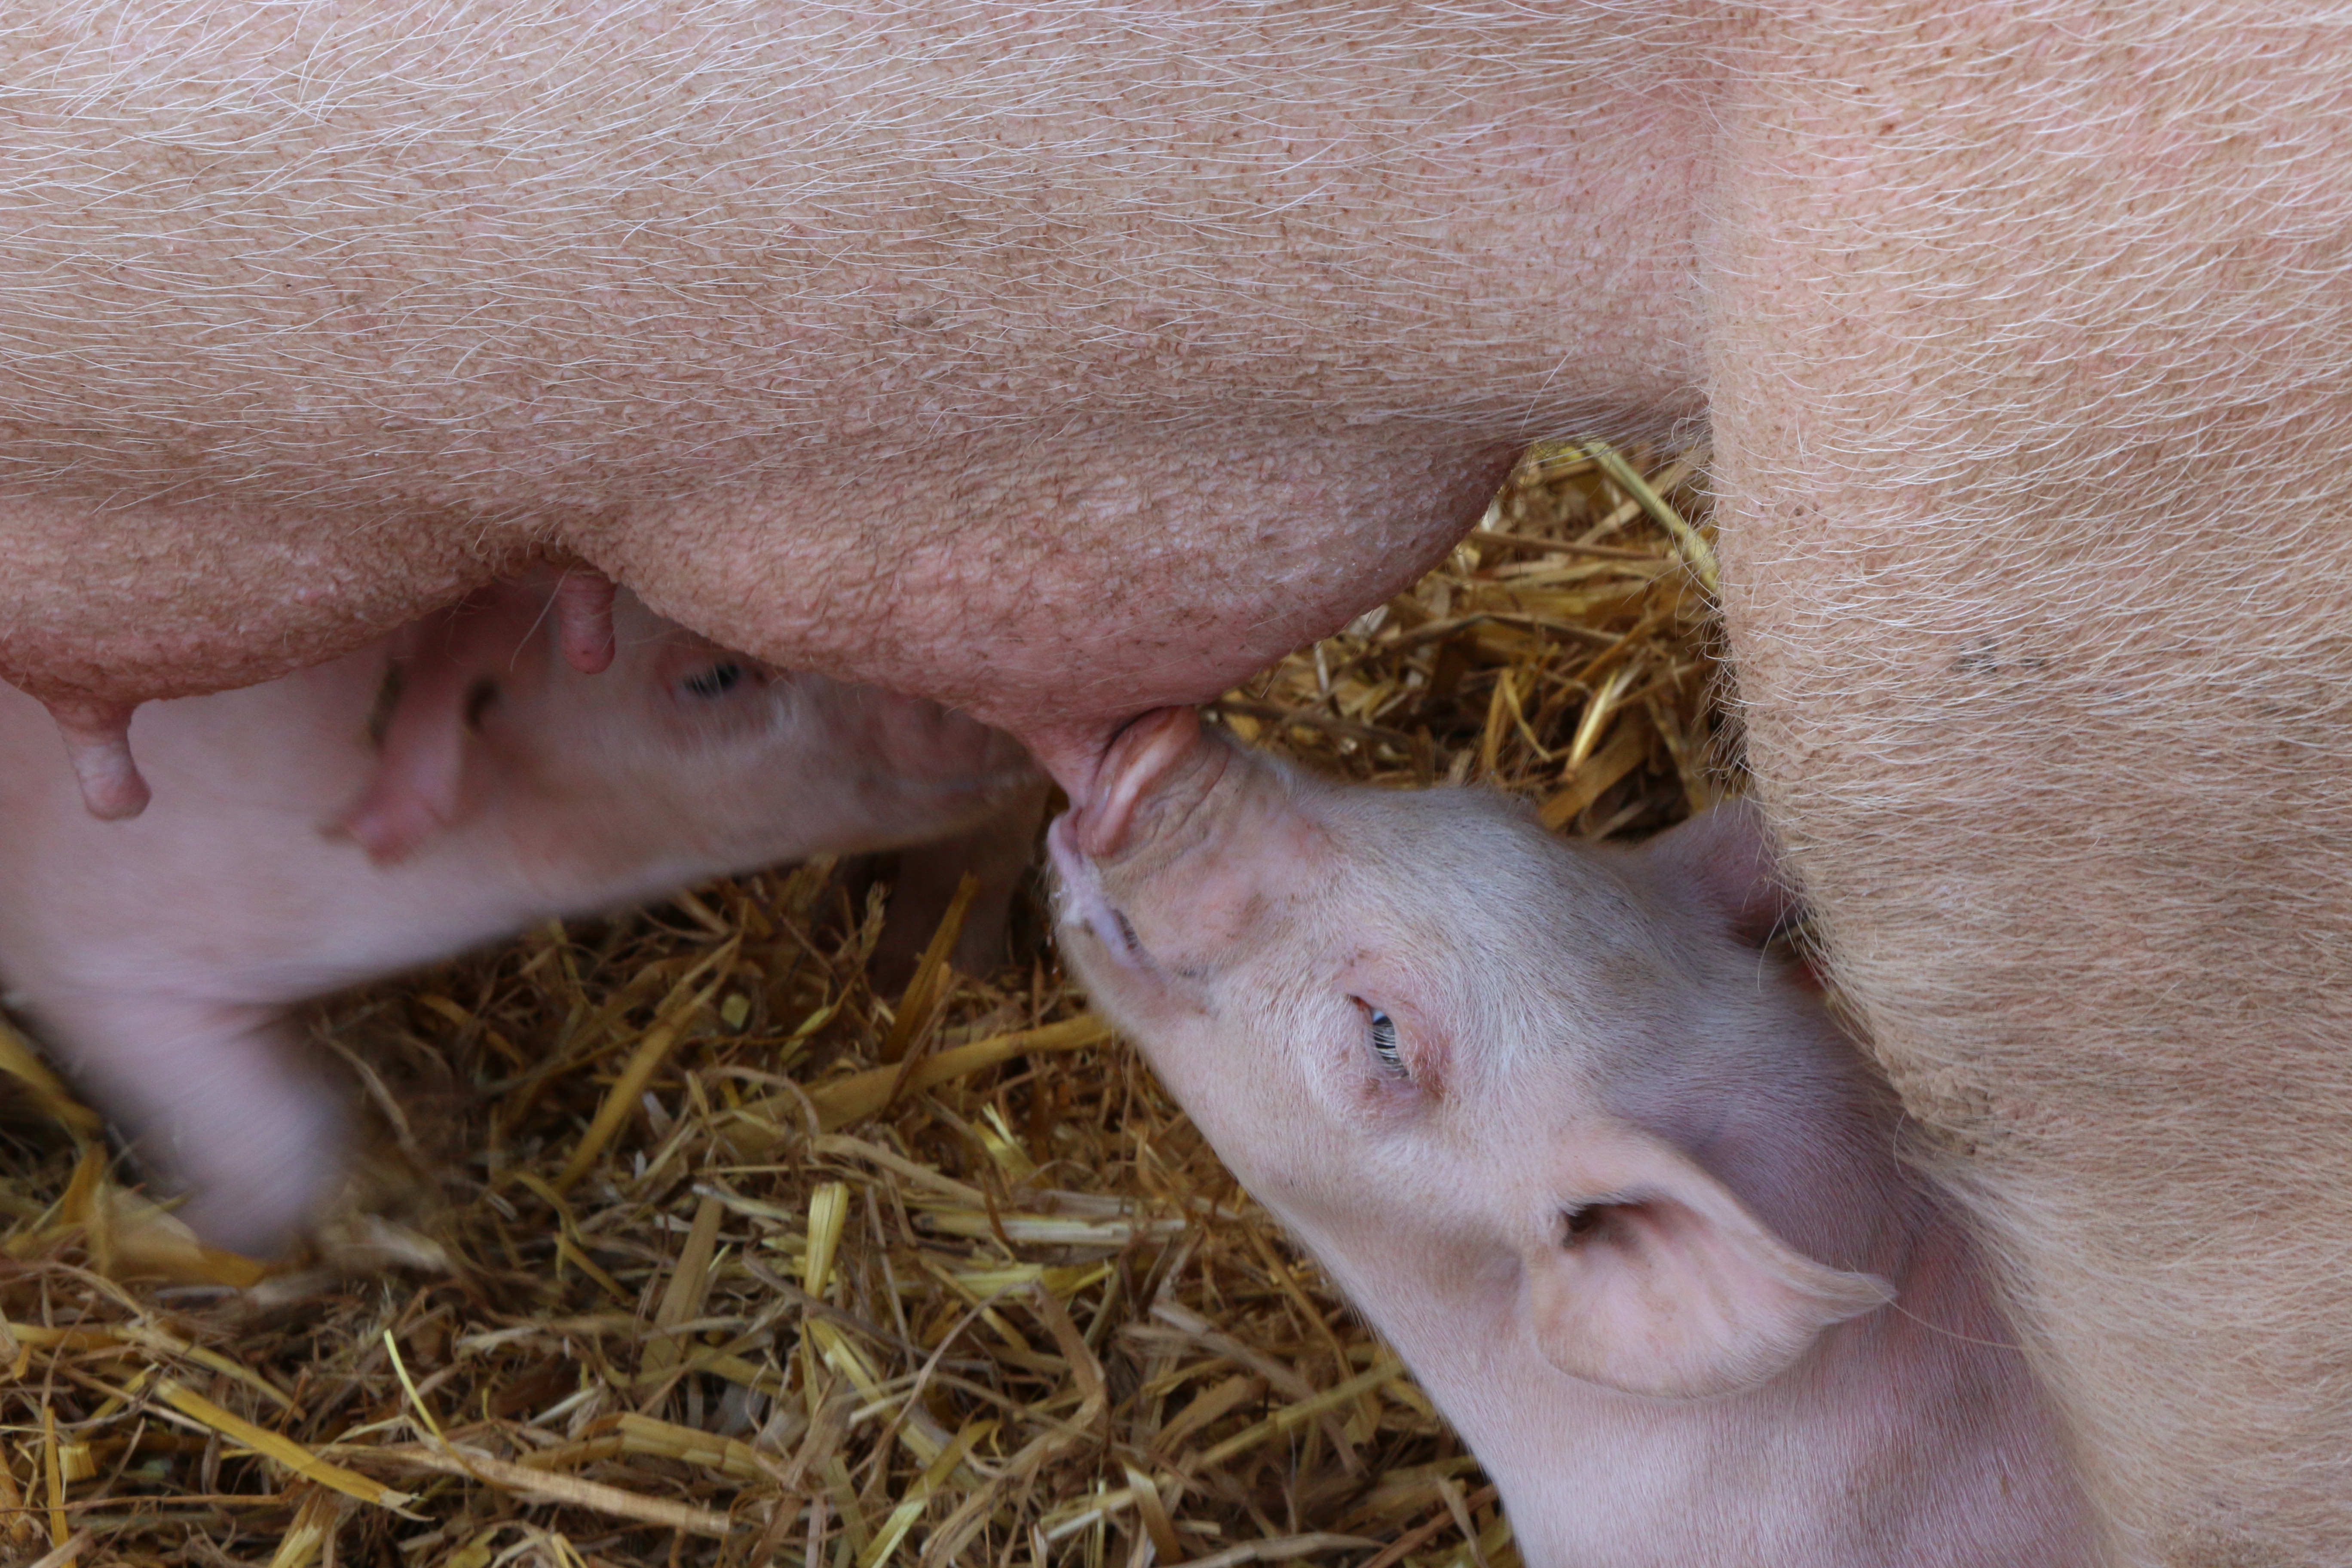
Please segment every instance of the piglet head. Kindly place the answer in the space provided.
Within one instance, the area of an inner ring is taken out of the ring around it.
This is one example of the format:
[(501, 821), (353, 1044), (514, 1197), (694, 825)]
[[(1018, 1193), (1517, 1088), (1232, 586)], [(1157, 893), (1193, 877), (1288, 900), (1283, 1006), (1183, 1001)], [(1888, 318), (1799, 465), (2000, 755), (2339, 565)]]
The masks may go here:
[(547, 574), (496, 585), (396, 638), (374, 776), (341, 824), (382, 864), (407, 858), (457, 825), (492, 817), (551, 894), (593, 888), (605, 901), (623, 902), (708, 873), (825, 852), (856, 853), (922, 842), (962, 830), (1036, 777), (1024, 751), (1006, 734), (931, 703), (766, 666), (662, 619), (624, 589), (583, 613), (559, 580)]
[(616, 654), (607, 672), (589, 677), (558, 667), (550, 690), (502, 721), (495, 712), (483, 728), (487, 748), (505, 764), (511, 784), (580, 826), (554, 848), (576, 857), (589, 831), (609, 855), (662, 864), (664, 877), (796, 858), (817, 852), (858, 853), (924, 842), (963, 830), (1037, 775), (1024, 749), (1008, 735), (935, 703), (764, 664), (656, 616), (625, 591), (614, 605)]
[[(1097, 1005), (1121, 1022), (1241, 1180), (1301, 1237), (1467, 1427), (1495, 1394), (1494, 1366), (1447, 1394), (1445, 1365), (1465, 1342), (1508, 1338), (1535, 1369), (1630, 1394), (1678, 1399), (1739, 1394), (1785, 1373), (1829, 1326), (1883, 1303), (1888, 1288), (1854, 1267), (1871, 1227), (1834, 1217), (1852, 1192), (1810, 1193), (1866, 1139), (1843, 1051), (1812, 996), (1758, 952), (1752, 931), (1769, 899), (1752, 884), (1771, 868), (1754, 817), (1736, 809), (1634, 856), (1565, 845), (1502, 797), (1472, 790), (1393, 791), (1332, 784), (1202, 729), (1189, 715), (1160, 717), (1113, 747), (1096, 795), (1053, 829), (1064, 945)], [(1842, 1256), (1840, 1268), (1808, 1256), (1781, 1229)]]

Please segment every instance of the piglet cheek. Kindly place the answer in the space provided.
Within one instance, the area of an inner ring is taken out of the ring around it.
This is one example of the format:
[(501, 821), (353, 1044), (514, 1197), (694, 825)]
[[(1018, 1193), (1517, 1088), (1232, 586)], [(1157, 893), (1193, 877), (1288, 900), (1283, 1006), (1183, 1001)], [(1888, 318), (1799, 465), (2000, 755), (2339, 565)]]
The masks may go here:
[(1148, 1054), (1153, 1069), (1220, 1154), (1253, 1191), (1290, 1193), (1297, 1187), (1304, 1173), (1295, 1167), (1305, 1143), (1320, 1142), (1310, 1131), (1325, 1123), (1286, 1060), (1230, 1013), (1189, 1018), (1156, 1031)]

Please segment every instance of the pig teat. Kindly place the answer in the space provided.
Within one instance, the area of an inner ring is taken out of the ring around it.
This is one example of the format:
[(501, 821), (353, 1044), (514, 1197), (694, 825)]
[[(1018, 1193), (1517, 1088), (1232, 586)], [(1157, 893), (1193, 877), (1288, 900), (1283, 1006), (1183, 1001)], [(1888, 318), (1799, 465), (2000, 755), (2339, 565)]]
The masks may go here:
[[(44, 700), (57, 725), (88, 812), (101, 821), (134, 818), (143, 812), (152, 796), (130, 748), (129, 729), (137, 704), (89, 700)], [(593, 572), (573, 570), (560, 576), (550, 597), (557, 643), (567, 663), (583, 673), (596, 674), (612, 666), (617, 650), (614, 625), (614, 583)]]
[(568, 665), (583, 674), (599, 674), (612, 665), (617, 652), (613, 613), (617, 587), (611, 580), (594, 573), (574, 570), (564, 573), (557, 581), (552, 594), (552, 611), (556, 624), (558, 645)]
[(1097, 772), (1089, 798), (1075, 804), (1068, 817), (1074, 847), (1091, 857), (1116, 855), (1126, 843), (1139, 803), (1164, 776), (1204, 743), (1196, 710), (1188, 706), (1155, 710), (1132, 721), (1112, 739)]
[(128, 731), (136, 704), (63, 700), (45, 703), (56, 722), (89, 816), (107, 822), (138, 816), (150, 802), (151, 794), (131, 753)]

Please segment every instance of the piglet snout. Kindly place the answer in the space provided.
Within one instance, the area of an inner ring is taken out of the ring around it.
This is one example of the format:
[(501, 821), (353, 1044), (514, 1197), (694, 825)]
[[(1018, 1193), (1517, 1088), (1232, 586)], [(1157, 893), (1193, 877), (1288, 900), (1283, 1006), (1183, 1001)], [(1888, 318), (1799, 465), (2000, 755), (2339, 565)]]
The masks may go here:
[(1046, 835), (1049, 854), (1058, 874), (1065, 903), (1064, 919), (1084, 923), (1115, 961), (1131, 966), (1141, 964), (1145, 957), (1130, 921), (1111, 904), (1102, 889), (1100, 877), (1084, 852), (1076, 847), (1068, 815), (1053, 822)]

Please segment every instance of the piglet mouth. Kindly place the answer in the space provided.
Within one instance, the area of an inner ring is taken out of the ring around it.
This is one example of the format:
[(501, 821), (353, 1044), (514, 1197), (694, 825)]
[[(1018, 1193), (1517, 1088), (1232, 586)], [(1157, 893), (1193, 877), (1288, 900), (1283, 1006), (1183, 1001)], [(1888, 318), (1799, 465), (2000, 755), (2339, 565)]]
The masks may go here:
[(1089, 930), (1114, 961), (1128, 968), (1139, 970), (1150, 967), (1150, 959), (1137, 937), (1131, 921), (1104, 896), (1098, 874), (1089, 858), (1076, 847), (1068, 816), (1055, 818), (1046, 833), (1049, 852), (1059, 877), (1061, 891), (1059, 920), (1064, 926)]

